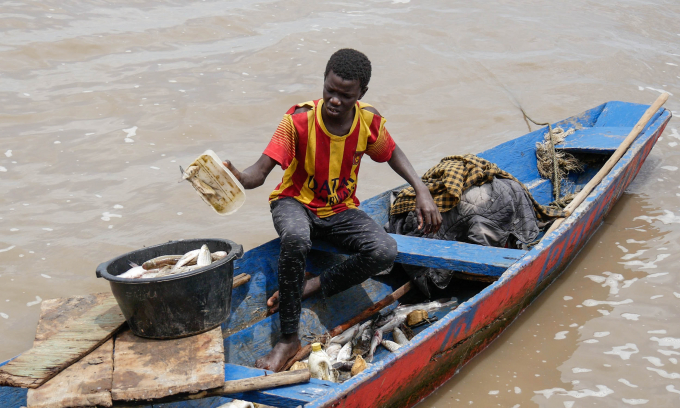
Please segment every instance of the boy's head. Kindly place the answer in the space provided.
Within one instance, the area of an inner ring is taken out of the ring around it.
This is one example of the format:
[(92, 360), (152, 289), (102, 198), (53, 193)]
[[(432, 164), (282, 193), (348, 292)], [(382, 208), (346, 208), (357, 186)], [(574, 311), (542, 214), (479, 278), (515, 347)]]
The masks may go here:
[(345, 48), (337, 51), (331, 56), (327, 64), (324, 75), (324, 81), (331, 71), (344, 80), (358, 80), (362, 97), (367, 90), (371, 75), (371, 63), (365, 54), (353, 49)]

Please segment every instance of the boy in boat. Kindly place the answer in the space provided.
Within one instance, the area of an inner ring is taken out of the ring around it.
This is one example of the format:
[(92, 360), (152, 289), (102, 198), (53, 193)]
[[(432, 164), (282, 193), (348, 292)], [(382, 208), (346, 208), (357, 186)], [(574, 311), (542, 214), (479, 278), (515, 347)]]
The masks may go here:
[[(364, 212), (358, 209), (359, 201), (355, 196), (360, 163), (364, 153), (377, 162), (387, 162), (393, 170), (414, 187), (417, 197), (416, 209), (420, 229), (427, 233), (438, 231), (442, 219), (429, 191), (385, 128), (385, 120), (374, 107), (359, 101), (367, 91), (371, 73), (371, 63), (363, 53), (352, 49), (341, 49), (333, 54), (327, 64), (324, 75), (323, 98), (293, 106), (287, 111), (267, 147), (257, 162), (243, 171), (239, 171), (228, 161), (223, 162), (247, 190), (261, 186), (275, 165), (280, 165), (285, 171), (282, 181), (271, 194), (269, 200), (275, 228), (281, 239), (278, 273), (279, 289), (267, 302), (270, 312), (279, 311), (282, 336), (270, 353), (256, 362), (256, 367), (279, 371), (300, 348), (298, 333), (302, 299), (319, 292), (328, 297), (343, 291), (390, 267), (397, 254), (396, 242)], [(305, 262), (313, 237), (320, 237), (355, 254), (316, 277), (305, 280)]]

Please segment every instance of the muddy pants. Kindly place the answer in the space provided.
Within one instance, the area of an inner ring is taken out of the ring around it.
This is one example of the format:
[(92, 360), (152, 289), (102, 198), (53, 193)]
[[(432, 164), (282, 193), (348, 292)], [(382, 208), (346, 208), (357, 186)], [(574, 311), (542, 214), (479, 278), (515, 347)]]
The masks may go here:
[(324, 297), (329, 297), (347, 289), (392, 266), (397, 254), (396, 241), (391, 237), (362, 210), (352, 209), (321, 219), (293, 198), (281, 198), (271, 203), (271, 209), (274, 226), (281, 239), (281, 246), (278, 267), (278, 275), (280, 299), (279, 311), (282, 334), (298, 333), (301, 308), (301, 298), (304, 281), (306, 257), (312, 245), (311, 238), (321, 238), (337, 246), (354, 253), (343, 262), (333, 266), (321, 274), (321, 289)]

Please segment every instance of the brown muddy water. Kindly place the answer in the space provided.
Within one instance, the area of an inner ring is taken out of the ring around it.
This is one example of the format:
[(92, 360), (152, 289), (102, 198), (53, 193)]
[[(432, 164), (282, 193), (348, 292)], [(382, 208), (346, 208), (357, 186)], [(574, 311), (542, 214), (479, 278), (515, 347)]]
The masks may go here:
[[(469, 2), (403, 0), (387, 1), (130, 1), (83, 1), (0, 2), (0, 361), (31, 347), (41, 300), (108, 290), (106, 282), (95, 279), (95, 265), (125, 251), (173, 239), (200, 237), (227, 237), (251, 248), (275, 237), (266, 198), (283, 173), (277, 168), (261, 188), (249, 191), (246, 205), (233, 216), (219, 217), (185, 183), (179, 184), (179, 169), (209, 148), (243, 168), (259, 157), (284, 112), (295, 103), (321, 97), (322, 73), (329, 55), (338, 48), (351, 47), (364, 51), (373, 62), (373, 78), (366, 98), (387, 118), (390, 131), (420, 174), (445, 155), (478, 152), (527, 132), (526, 125), (504, 86), (534, 119), (557, 121), (612, 99), (649, 104), (663, 91), (671, 93), (667, 108), (680, 111), (680, 3), (671, 1)], [(680, 282), (677, 277), (680, 246), (679, 122), (673, 118), (633, 184), (586, 247), (564, 273), (495, 343), (419, 406), (554, 407), (680, 406)], [(402, 182), (388, 167), (365, 160), (357, 195), (364, 199)]]

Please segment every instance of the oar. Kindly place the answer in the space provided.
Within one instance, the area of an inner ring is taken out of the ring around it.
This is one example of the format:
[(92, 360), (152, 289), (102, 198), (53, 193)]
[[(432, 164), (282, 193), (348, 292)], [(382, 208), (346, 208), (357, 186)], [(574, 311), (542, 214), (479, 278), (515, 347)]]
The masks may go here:
[[(571, 215), (576, 208), (583, 202), (594, 188), (598, 185), (617, 163), (647, 124), (652, 117), (668, 99), (668, 94), (663, 92), (656, 100), (646, 111), (629, 134), (620, 145), (600, 170), (584, 187), (565, 208), (567, 215)], [(545, 234), (546, 236), (559, 227), (565, 218), (560, 218), (555, 220), (552, 225)]]
[[(346, 322), (337, 326), (328, 333), (325, 337), (328, 339), (338, 335), (360, 322), (366, 319), (396, 301), (412, 288), (412, 282), (408, 282), (395, 291), (371, 306), (353, 318)], [(293, 358), (292, 357), (280, 371), (287, 371), (294, 363), (303, 359), (309, 355), (311, 351), (311, 345), (309, 344), (300, 349)]]

